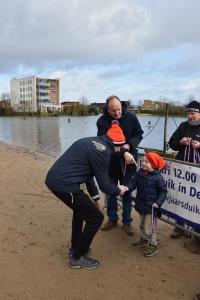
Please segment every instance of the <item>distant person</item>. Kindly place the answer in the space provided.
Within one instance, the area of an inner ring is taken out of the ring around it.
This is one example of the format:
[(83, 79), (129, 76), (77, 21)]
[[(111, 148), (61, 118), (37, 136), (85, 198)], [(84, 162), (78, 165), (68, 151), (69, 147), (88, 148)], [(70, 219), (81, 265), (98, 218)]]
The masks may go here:
[(144, 256), (148, 257), (153, 256), (158, 253), (157, 228), (157, 219), (158, 211), (166, 198), (167, 192), (166, 186), (163, 178), (159, 170), (165, 167), (165, 161), (161, 156), (156, 153), (149, 152), (144, 155), (142, 164), (142, 168), (137, 172), (128, 186), (129, 190), (131, 191), (137, 188), (135, 204), (135, 210), (139, 213), (140, 217), (140, 239), (132, 244), (136, 247), (142, 247), (147, 246), (144, 252)]
[[(137, 151), (136, 149), (142, 139), (143, 131), (135, 113), (128, 111), (124, 104), (120, 100), (117, 96), (111, 96), (106, 100), (106, 104), (104, 109), (103, 114), (97, 121), (97, 126), (98, 130), (97, 135), (100, 136), (104, 135), (110, 127), (113, 120), (117, 120), (125, 136), (126, 140), (126, 144), (121, 148), (121, 152), (129, 151), (133, 155), (136, 161)], [(120, 156), (116, 155), (112, 155), (111, 164), (110, 175), (112, 179), (113, 183), (117, 184), (119, 180), (124, 184), (130, 180), (136, 171), (136, 166), (133, 164), (129, 164), (129, 161), (125, 159), (125, 163), (122, 167)], [(117, 197), (114, 195), (107, 195), (107, 208), (108, 222), (103, 225), (102, 230), (110, 230), (118, 225), (118, 216), (117, 212), (118, 210)], [(131, 214), (132, 206), (132, 198), (131, 193), (126, 193), (122, 198), (123, 207), (122, 218), (123, 227), (128, 235), (132, 235), (133, 231)]]
[[(171, 137), (169, 141), (169, 145), (173, 150), (178, 151), (176, 158), (178, 160), (189, 162), (197, 164), (200, 164), (200, 102), (196, 101), (191, 101), (186, 107), (187, 117), (187, 121), (181, 123)], [(173, 232), (171, 235), (172, 238), (178, 238), (184, 234), (184, 230), (177, 227), (175, 227)], [(179, 221), (176, 225), (184, 226), (184, 222)]]
[[(121, 145), (125, 144), (125, 138), (121, 129), (115, 124), (108, 130), (106, 135), (99, 137), (91, 137), (80, 139), (71, 145), (68, 149), (54, 164), (50, 169), (47, 175), (45, 183), (55, 196), (57, 196), (66, 205), (73, 210), (71, 245), (69, 252), (69, 266), (72, 268), (79, 268), (92, 269), (97, 267), (100, 263), (95, 259), (88, 258), (89, 247), (103, 220), (103, 215), (101, 211), (103, 206), (97, 194), (96, 202), (93, 202), (87, 194), (79, 187), (83, 183), (87, 183), (89, 190), (91, 187), (91, 181), (94, 175), (100, 188), (103, 192), (113, 196), (123, 195), (127, 188), (123, 186), (116, 186), (110, 179), (108, 175), (108, 169), (111, 155), (113, 151), (119, 151)], [(85, 221), (85, 225), (83, 229), (83, 221)], [(90, 194), (94, 194), (90, 189)]]

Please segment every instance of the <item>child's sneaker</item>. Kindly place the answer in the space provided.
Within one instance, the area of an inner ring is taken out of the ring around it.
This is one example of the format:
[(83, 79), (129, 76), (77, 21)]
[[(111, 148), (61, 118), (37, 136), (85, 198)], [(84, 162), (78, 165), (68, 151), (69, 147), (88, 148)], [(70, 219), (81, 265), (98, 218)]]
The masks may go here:
[(90, 258), (85, 256), (82, 256), (78, 259), (74, 259), (72, 256), (69, 260), (69, 266), (72, 268), (77, 269), (81, 268), (88, 269), (93, 269), (98, 267), (100, 263), (97, 260), (93, 259)]
[(133, 242), (132, 245), (133, 246), (137, 248), (143, 247), (147, 245), (148, 241), (147, 243), (147, 240), (141, 239), (140, 240)]
[(152, 245), (149, 244), (146, 249), (144, 253), (145, 258), (146, 257), (150, 257), (156, 255), (158, 252), (158, 246)]

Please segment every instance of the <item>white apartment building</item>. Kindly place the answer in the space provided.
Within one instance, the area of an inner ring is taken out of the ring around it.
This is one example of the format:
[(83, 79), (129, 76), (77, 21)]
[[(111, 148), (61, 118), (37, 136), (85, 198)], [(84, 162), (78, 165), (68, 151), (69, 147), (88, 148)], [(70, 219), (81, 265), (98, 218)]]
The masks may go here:
[(50, 111), (61, 111), (60, 98), (60, 79), (53, 79), (41, 78), (34, 76), (19, 78), (13, 78), (10, 82), (10, 87), (11, 107), (16, 111), (20, 112), (27, 111), (25, 112)]

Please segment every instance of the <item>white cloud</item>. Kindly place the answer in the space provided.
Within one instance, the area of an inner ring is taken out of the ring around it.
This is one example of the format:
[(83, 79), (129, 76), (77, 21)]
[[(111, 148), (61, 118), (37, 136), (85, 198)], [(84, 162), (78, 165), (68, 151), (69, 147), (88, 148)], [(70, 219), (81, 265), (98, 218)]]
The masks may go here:
[[(76, 0), (72, 1), (60, 0), (46, 0), (40, 1), (14, 0), (16, 1), (0, 0), (0, 68), (2, 76), (0, 78), (1, 89), (6, 87), (5, 81), (9, 76), (25, 76), (29, 74), (60, 75), (62, 82), (62, 94), (64, 98), (71, 97), (81, 94), (87, 94), (94, 98), (101, 99), (115, 91), (125, 98), (131, 95), (158, 95), (163, 91), (169, 94), (176, 92), (177, 97), (184, 96), (187, 90), (183, 86), (188, 86), (186, 82), (198, 82), (200, 62), (200, 20), (198, 15), (200, 10), (200, 0), (194, 0), (156, 0), (152, 1), (148, 0)], [(175, 85), (176, 81), (182, 82), (179, 86)], [(193, 86), (194, 90), (198, 93), (198, 87)]]
[(19, 63), (27, 65), (32, 64), (38, 65), (41, 61), (77, 60), (82, 63), (98, 62), (103, 63), (109, 60), (119, 60), (119, 54), (132, 55), (129, 47), (133, 48), (141, 27), (145, 18), (145, 9), (139, 6), (133, 1), (101, 1), (101, 5), (98, 1), (80, 0), (75, 2), (62, 0), (34, 1), (15, 0), (15, 5), (11, 6), (9, 1), (0, 1), (0, 14), (0, 41), (3, 46), (0, 50), (1, 60), (1, 65), (5, 66), (5, 61), (18, 65)]

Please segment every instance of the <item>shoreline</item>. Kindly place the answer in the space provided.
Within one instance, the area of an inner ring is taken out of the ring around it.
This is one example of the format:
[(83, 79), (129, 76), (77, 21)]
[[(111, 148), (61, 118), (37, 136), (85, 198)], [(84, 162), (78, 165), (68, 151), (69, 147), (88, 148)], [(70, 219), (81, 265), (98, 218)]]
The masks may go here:
[[(0, 299), (27, 300), (52, 300), (113, 299), (128, 299), (132, 300), (149, 299), (177, 300), (181, 299), (186, 300), (190, 299), (199, 292), (200, 269), (198, 264), (200, 256), (197, 248), (192, 240), (184, 237), (178, 240), (172, 240), (169, 236), (173, 227), (159, 221), (159, 254), (151, 258), (143, 258), (143, 249), (136, 249), (130, 244), (139, 237), (138, 216), (134, 211), (133, 216), (135, 233), (133, 238), (126, 235), (122, 228), (120, 220), (118, 227), (108, 232), (99, 231), (92, 245), (92, 257), (99, 259), (101, 263), (100, 269), (92, 270), (72, 270), (67, 267), (67, 254), (70, 243), (71, 211), (67, 208), (49, 192), (44, 183), (46, 173), (56, 158), (38, 152), (29, 151), (25, 148), (0, 142), (0, 153), (1, 157), (0, 164), (0, 192), (1, 196), (0, 203), (1, 214), (0, 227), (0, 239), (1, 243), (0, 258), (1, 271), (0, 276), (1, 287), (0, 292)], [(119, 215), (121, 220), (121, 209)]]
[(41, 156), (39, 155), (44, 156), (45, 156), (49, 158), (49, 159), (53, 158), (51, 159), (56, 159), (56, 157), (41, 151), (32, 150), (32, 149), (25, 146), (20, 146), (15, 144), (11, 144), (3, 141), (0, 141), (0, 145), (5, 146), (9, 149), (13, 150), (14, 151), (20, 151), (24, 153), (24, 154), (28, 154), (34, 157)]

